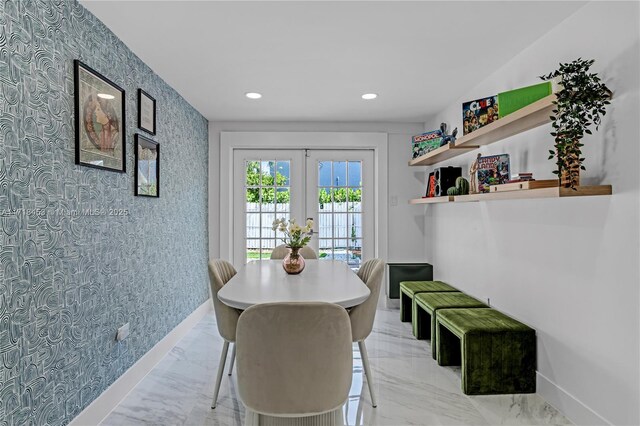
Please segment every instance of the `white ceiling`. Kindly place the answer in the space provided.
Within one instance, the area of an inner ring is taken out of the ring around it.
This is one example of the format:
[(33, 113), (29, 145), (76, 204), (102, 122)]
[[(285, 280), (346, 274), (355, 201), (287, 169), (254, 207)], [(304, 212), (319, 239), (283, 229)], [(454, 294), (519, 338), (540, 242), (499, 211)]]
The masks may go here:
[[(142, 1), (81, 0), (82, 4), (98, 17), (146, 63), (210, 121), (379, 121), (420, 122), (459, 97), (584, 4), (580, 2), (328, 2), (296, 2)], [(243, 96), (248, 91), (262, 92), (263, 99), (252, 101)], [(361, 94), (369, 92), (379, 93), (379, 99), (372, 101), (361, 100)]]

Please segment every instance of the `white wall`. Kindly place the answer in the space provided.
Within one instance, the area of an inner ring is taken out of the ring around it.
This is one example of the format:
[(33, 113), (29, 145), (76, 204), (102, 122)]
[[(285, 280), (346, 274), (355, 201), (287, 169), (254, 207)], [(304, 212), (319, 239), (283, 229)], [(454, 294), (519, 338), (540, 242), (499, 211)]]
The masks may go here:
[[(220, 228), (227, 225), (221, 223), (220, 206), (232, 201), (220, 199), (220, 132), (226, 131), (259, 132), (384, 132), (388, 134), (388, 199), (397, 198), (397, 206), (382, 206), (388, 209), (388, 238), (387, 251), (389, 260), (423, 261), (424, 257), (424, 209), (407, 207), (407, 200), (421, 194), (424, 190), (423, 178), (417, 178), (424, 173), (407, 168), (407, 160), (410, 154), (410, 139), (413, 134), (421, 133), (423, 127), (423, 123), (356, 123), (342, 122), (338, 123), (310, 122), (209, 122), (209, 138), (210, 144), (209, 159), (209, 250), (211, 258), (220, 257)], [(303, 143), (299, 148), (305, 148)]]
[[(554, 70), (559, 62), (567, 62), (579, 57), (596, 59), (595, 68), (614, 92), (613, 102), (599, 132), (585, 139), (586, 170), (583, 174), (583, 184), (613, 184), (614, 196), (588, 198), (504, 201), (428, 206), (426, 217), (426, 258), (434, 264), (436, 276), (482, 299), (491, 298), (492, 305), (534, 327), (538, 334), (538, 392), (578, 424), (607, 423), (640, 425), (639, 276), (639, 135), (639, 12), (638, 3), (588, 3), (476, 87), (470, 90), (441, 114), (424, 124), (427, 129), (436, 128), (442, 120), (461, 128), (461, 102), (538, 82), (537, 76)], [(553, 145), (548, 125), (481, 149), (482, 154), (510, 153), (513, 172), (532, 171), (537, 178), (552, 178), (553, 162), (547, 160), (547, 152)], [(465, 172), (477, 151), (446, 163), (465, 166)]]

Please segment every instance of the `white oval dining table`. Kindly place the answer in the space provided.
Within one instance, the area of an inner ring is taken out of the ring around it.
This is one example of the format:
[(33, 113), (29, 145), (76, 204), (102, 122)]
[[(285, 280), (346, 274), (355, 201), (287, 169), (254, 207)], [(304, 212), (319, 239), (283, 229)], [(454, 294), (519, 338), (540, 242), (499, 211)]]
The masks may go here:
[(306, 266), (302, 273), (295, 275), (290, 275), (285, 272), (282, 266), (282, 260), (263, 260), (250, 262), (240, 268), (235, 276), (218, 291), (218, 298), (227, 305), (242, 310), (246, 309), (255, 304), (278, 302), (325, 302), (337, 304), (345, 308), (353, 307), (365, 301), (370, 293), (369, 289), (349, 267), (345, 262), (333, 260), (305, 260)]

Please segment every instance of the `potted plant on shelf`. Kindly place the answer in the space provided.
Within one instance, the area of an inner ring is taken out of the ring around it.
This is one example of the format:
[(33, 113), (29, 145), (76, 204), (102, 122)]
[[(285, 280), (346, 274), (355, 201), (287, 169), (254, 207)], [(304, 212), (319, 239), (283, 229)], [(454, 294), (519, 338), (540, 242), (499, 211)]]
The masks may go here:
[(597, 131), (601, 122), (601, 117), (606, 114), (605, 107), (610, 104), (611, 92), (596, 73), (590, 73), (589, 69), (595, 60), (584, 60), (580, 58), (572, 62), (559, 64), (558, 70), (539, 78), (546, 80), (560, 78), (561, 89), (556, 95), (555, 106), (551, 117), (553, 130), (551, 134), (555, 139), (555, 151), (550, 150), (549, 159), (556, 158), (557, 169), (553, 173), (557, 175), (560, 181), (560, 186), (569, 187), (575, 190), (580, 183), (580, 170), (585, 170), (581, 151), (584, 134), (592, 134), (591, 128), (594, 124)]
[(276, 219), (272, 222), (272, 230), (283, 232), (284, 236), (281, 239), (289, 250), (289, 252), (283, 260), (283, 268), (289, 274), (297, 274), (301, 273), (305, 266), (305, 261), (299, 251), (302, 248), (310, 241), (313, 230), (313, 220), (307, 219), (305, 226), (301, 226), (296, 223), (295, 219), (286, 220), (286, 218)]

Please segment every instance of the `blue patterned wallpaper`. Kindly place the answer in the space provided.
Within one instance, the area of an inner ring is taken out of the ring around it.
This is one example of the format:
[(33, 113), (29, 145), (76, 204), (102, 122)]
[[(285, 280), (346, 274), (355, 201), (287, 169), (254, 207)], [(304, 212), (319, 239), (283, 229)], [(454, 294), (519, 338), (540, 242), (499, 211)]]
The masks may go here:
[[(66, 425), (148, 350), (208, 298), (207, 255), (207, 169), (208, 147), (207, 121), (154, 73), (94, 16), (72, 0), (0, 0), (0, 425)], [(126, 130), (127, 170), (124, 174), (74, 165), (73, 59), (77, 58), (126, 89)], [(133, 196), (133, 136), (136, 131), (136, 91), (139, 86), (157, 99), (158, 136), (151, 138), (161, 143), (161, 199)], [(131, 335), (121, 343), (114, 341), (117, 328), (127, 322), (131, 324)]]

